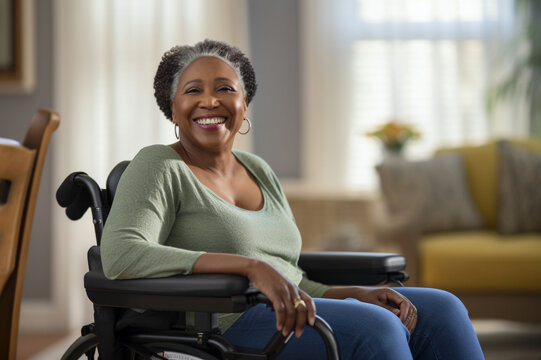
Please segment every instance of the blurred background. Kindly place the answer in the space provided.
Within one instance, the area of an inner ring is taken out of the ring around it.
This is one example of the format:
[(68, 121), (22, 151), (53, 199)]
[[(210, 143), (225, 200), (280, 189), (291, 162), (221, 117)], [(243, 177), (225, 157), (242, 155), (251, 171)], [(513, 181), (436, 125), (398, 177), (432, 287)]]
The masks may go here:
[[(132, 158), (143, 145), (175, 142), (172, 124), (160, 113), (153, 96), (153, 77), (162, 54), (176, 44), (190, 44), (208, 38), (226, 41), (242, 49), (252, 60), (260, 87), (249, 110), (253, 131), (238, 140), (237, 147), (258, 154), (270, 164), (281, 180), (304, 238), (304, 250), (396, 250), (393, 244), (378, 240), (376, 209), (382, 197), (376, 167), (392, 155), (407, 161), (429, 160), (438, 148), (483, 143), (499, 137), (535, 138), (541, 136), (540, 31), (533, 26), (541, 21), (539, 4), (524, 0), (191, 0), (0, 0), (0, 33), (9, 33), (19, 21), (25, 50), (25, 79), (14, 85), (0, 76), (0, 136), (21, 140), (36, 108), (54, 108), (61, 116), (61, 126), (53, 138), (41, 185), (30, 248), (21, 318), (21, 333), (67, 334), (92, 318), (92, 309), (83, 292), (82, 277), (86, 269), (86, 250), (94, 242), (89, 216), (78, 223), (70, 223), (54, 200), (54, 193), (65, 176), (73, 171), (85, 171), (103, 183), (109, 170), (119, 161)], [(387, 151), (385, 139), (373, 133), (388, 123), (407, 126), (410, 132), (396, 151)], [(9, 69), (11, 46), (6, 40), (0, 40), (0, 69)], [(22, 17), (16, 20), (14, 9), (20, 6)]]

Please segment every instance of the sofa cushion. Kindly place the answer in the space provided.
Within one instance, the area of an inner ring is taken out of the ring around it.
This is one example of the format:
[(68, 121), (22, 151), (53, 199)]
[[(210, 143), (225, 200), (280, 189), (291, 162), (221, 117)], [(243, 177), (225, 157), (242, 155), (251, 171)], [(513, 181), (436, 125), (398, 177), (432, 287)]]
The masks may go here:
[(516, 146), (506, 141), (498, 142), (500, 158), (499, 183), (499, 231), (503, 234), (509, 234), (523, 232), (541, 231), (541, 154), (537, 154), (533, 152)]
[(407, 212), (416, 214), (425, 232), (480, 228), (481, 224), (481, 219), (471, 200), (465, 178), (464, 167), (461, 156), (455, 152), (438, 156), (426, 161), (411, 162), (407, 161), (388, 161), (377, 166), (385, 202), (390, 213), (394, 214)]
[(495, 231), (466, 231), (437, 234), (430, 234), (423, 236), (420, 242), (420, 252), (419, 257), (422, 286), (439, 288), (452, 291), (473, 292), (491, 292), (500, 293), (509, 292), (540, 293), (541, 287), (541, 233), (526, 233), (506, 236), (502, 236)]
[[(497, 141), (491, 141), (481, 145), (467, 145), (459, 147), (445, 148), (439, 149), (437, 153), (441, 154), (458, 151), (462, 155), (466, 171), (466, 175), (472, 199), (482, 218), (484, 226), (491, 229), (498, 229), (499, 223), (499, 200), (498, 191), (499, 183), (498, 179), (499, 169), (499, 152)], [(508, 139), (515, 146), (541, 154), (541, 142), (534, 139), (517, 139)]]
[(457, 152), (461, 154), (463, 159), (466, 171), (466, 177), (472, 200), (480, 214), (484, 226), (490, 228), (496, 228), (498, 216), (497, 209), (497, 150), (495, 142), (489, 142), (482, 145), (469, 145), (453, 148), (445, 148), (438, 150), (437, 154), (443, 154), (453, 152)]

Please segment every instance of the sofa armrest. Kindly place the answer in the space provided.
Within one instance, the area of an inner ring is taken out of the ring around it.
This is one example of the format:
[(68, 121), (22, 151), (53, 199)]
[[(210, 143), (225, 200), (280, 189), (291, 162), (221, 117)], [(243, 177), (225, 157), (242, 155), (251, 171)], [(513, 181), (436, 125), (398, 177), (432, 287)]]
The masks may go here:
[(320, 282), (333, 285), (374, 285), (390, 281), (407, 281), (408, 275), (401, 272), (406, 268), (406, 262), (405, 257), (397, 254), (383, 253), (353, 252), (303, 252), (300, 256), (298, 265), (306, 272), (309, 279)]
[(412, 212), (390, 213), (387, 209), (384, 202), (381, 200), (376, 203), (373, 207), (372, 215), (372, 221), (374, 225), (374, 229), (378, 242), (381, 242), (395, 244), (408, 244), (407, 239), (413, 238), (418, 239), (422, 233), (422, 220), (416, 212)]
[(422, 222), (417, 212), (406, 212), (395, 214), (391, 214), (387, 209), (382, 199), (374, 205), (372, 215), (372, 221), (374, 225), (374, 235), (378, 243), (390, 247), (393, 251), (397, 251), (405, 256), (408, 266), (408, 272), (411, 278), (410, 285), (418, 285), (418, 268), (419, 264), (418, 257), (418, 243), (423, 233)]

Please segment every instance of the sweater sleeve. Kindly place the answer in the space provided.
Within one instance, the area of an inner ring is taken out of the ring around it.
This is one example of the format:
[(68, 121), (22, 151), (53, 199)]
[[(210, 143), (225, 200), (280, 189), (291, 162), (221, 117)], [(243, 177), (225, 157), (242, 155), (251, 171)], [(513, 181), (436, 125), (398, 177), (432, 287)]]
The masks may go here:
[(152, 155), (151, 151), (142, 150), (132, 161), (120, 179), (114, 201), (104, 228), (101, 243), (101, 254), (104, 272), (107, 278), (115, 279), (163, 277), (179, 274), (190, 274), (194, 264), (203, 252), (192, 251), (165, 245), (176, 218), (177, 212), (180, 208), (180, 178), (167, 167), (167, 163)]

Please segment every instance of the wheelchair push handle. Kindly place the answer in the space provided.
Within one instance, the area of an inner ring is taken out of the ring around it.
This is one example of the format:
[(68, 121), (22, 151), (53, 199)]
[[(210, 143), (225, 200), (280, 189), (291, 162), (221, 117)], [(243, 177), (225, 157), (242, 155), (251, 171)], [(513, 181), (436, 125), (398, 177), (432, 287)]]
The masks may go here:
[(80, 187), (75, 184), (75, 177), (83, 175), (88, 175), (83, 172), (74, 172), (69, 175), (66, 178), (62, 183), (58, 189), (56, 193), (56, 199), (59, 205), (65, 208), (72, 204), (74, 200), (80, 191)]
[(89, 207), (91, 208), (97, 241), (99, 245), (108, 208), (106, 207), (102, 197), (102, 192), (99, 186), (90, 176), (83, 172), (75, 172), (66, 177), (56, 192), (56, 197), (58, 204), (62, 207), (66, 208), (66, 214), (69, 219), (74, 220), (80, 219), (85, 213)]

